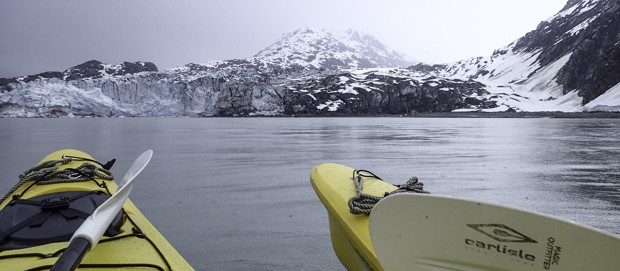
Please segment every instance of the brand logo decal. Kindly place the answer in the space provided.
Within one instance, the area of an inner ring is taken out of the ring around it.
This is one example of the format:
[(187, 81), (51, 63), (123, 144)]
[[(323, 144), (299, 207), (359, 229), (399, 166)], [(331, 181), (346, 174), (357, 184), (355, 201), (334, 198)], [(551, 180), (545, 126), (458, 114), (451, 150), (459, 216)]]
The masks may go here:
[(537, 243), (537, 241), (503, 224), (466, 224), (471, 228), (499, 242), (527, 243)]

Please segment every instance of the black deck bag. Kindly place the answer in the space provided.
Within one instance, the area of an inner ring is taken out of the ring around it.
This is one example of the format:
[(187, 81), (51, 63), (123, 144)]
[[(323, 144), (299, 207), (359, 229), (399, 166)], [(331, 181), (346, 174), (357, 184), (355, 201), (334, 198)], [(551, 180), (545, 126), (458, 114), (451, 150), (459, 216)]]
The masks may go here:
[[(73, 234), (88, 216), (92, 214), (97, 207), (111, 196), (100, 192), (74, 191), (56, 193), (25, 199), (14, 200), (0, 211), (0, 251), (24, 248), (56, 242), (69, 241)], [(106, 231), (104, 236), (113, 236), (118, 235), (123, 222), (123, 210), (120, 211)]]

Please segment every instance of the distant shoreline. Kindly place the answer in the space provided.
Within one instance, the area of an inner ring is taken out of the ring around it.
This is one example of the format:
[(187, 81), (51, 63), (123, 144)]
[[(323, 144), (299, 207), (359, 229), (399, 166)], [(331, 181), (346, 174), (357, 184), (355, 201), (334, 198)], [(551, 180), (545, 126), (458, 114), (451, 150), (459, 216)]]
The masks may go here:
[(229, 117), (233, 118), (238, 117), (277, 117), (285, 118), (306, 117), (311, 118), (315, 117), (319, 118), (324, 117), (328, 118), (335, 117), (341, 117), (345, 118), (349, 117), (353, 118), (357, 117), (380, 118), (384, 117), (387, 118), (397, 117), (408, 118), (570, 118), (574, 119), (597, 118), (603, 119), (606, 118), (610, 118), (615, 119), (620, 118), (620, 112), (431, 112), (429, 113), (419, 113), (404, 115), (378, 114), (356, 115), (349, 115), (336, 113), (316, 115), (302, 115), (280, 116), (216, 116), (219, 117)]
[(620, 112), (440, 112), (436, 113), (420, 113), (406, 117), (423, 118), (620, 118)]
[(234, 116), (158, 116), (126, 117), (122, 116), (118, 117), (100, 116), (76, 116), (72, 117), (62, 116), (38, 117), (0, 117), (0, 119), (43, 119), (74, 118), (78, 119), (97, 118), (108, 118), (112, 119), (133, 118), (162, 118), (166, 119), (173, 118), (232, 118), (545, 118), (584, 119), (588, 118), (597, 119), (620, 119), (620, 112), (432, 112), (430, 113), (418, 113), (406, 115), (374, 114), (349, 115), (338, 113), (310, 115), (286, 115), (274, 116), (258, 115), (250, 116), (246, 115)]

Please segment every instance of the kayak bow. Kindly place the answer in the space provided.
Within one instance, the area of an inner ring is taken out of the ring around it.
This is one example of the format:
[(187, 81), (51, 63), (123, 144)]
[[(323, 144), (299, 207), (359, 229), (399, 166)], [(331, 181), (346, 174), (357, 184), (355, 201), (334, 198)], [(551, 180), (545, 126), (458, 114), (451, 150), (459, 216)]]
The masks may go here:
[[(114, 181), (95, 175), (90, 180), (79, 182), (68, 182), (41, 184), (34, 180), (29, 180), (16, 187), (0, 205), (0, 260), (0, 264), (3, 270), (49, 270), (66, 250), (73, 234), (86, 218), (99, 206), (119, 189)], [(187, 262), (135, 206), (129, 198), (122, 205), (122, 211), (116, 217), (98, 244), (87, 253), (79, 265), (79, 270), (133, 270), (141, 268), (148, 270), (194, 270)], [(79, 157), (63, 164), (52, 170), (51, 174), (67, 169), (75, 170), (86, 164), (90, 167), (95, 167), (99, 170), (104, 167), (85, 152), (68, 149), (55, 152), (45, 157), (39, 164), (70, 157)], [(31, 226), (15, 227), (29, 217), (34, 217)], [(134, 177), (140, 172), (133, 172)]]

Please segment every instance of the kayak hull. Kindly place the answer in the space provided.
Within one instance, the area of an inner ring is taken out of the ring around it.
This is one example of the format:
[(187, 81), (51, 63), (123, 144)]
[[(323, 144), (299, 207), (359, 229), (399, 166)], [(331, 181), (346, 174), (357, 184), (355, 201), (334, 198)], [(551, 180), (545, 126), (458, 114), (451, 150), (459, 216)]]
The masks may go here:
[[(376, 256), (369, 234), (369, 223), (368, 216), (351, 214), (348, 205), (348, 200), (356, 195), (356, 189), (352, 177), (354, 169), (341, 165), (328, 163), (318, 165), (312, 169), (310, 179), (315, 192), (327, 210), (333, 247), (336, 254), (344, 266), (349, 270), (383, 270)], [(364, 178), (363, 193), (379, 196), (383, 196), (385, 192), (396, 190), (395, 186), (374, 178)]]

